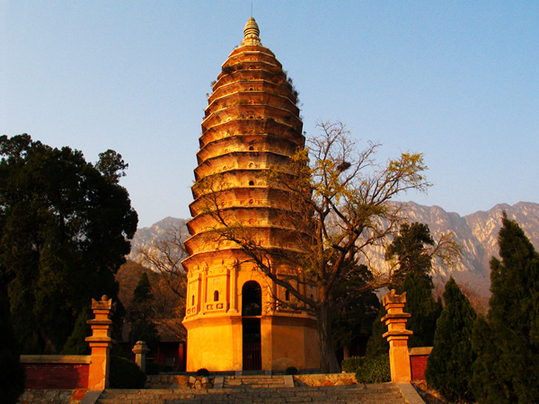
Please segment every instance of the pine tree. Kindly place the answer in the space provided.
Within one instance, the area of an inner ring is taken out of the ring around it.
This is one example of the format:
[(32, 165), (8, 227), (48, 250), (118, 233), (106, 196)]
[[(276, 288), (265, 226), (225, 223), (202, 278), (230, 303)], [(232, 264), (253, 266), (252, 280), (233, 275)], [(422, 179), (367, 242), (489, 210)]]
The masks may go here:
[(431, 235), (428, 225), (417, 222), (410, 224), (405, 223), (400, 227), (399, 233), (388, 247), (386, 251), (386, 260), (397, 258), (398, 264), (398, 269), (396, 274), (393, 278), (392, 285), (399, 293), (402, 293), (402, 285), (407, 274), (413, 272), (422, 277), (426, 285), (432, 289), (433, 287), (430, 273), (432, 269), (432, 257), (427, 250), (426, 246), (430, 246), (434, 245), (434, 240)]
[(143, 272), (139, 280), (138, 284), (133, 293), (133, 298), (127, 318), (130, 325), (129, 339), (131, 346), (140, 340), (145, 341), (149, 348), (153, 350), (157, 348), (157, 345), (160, 339), (158, 333), (157, 327), (153, 319), (155, 312), (152, 307), (153, 297), (151, 286), (147, 273)]
[(539, 255), (516, 221), (508, 219), (504, 211), (498, 239), (501, 260), (493, 257), (490, 263), (491, 269), (491, 294), (487, 322), (478, 322), (474, 335), (474, 346), (479, 356), (474, 366), (474, 389), (481, 403), (526, 403), (539, 402)]
[(396, 258), (398, 263), (397, 275), (393, 278), (393, 286), (399, 294), (406, 292), (406, 303), (404, 311), (412, 315), (407, 324), (407, 329), (412, 330), (413, 334), (408, 341), (409, 347), (432, 346), (437, 319), (441, 312), (441, 303), (437, 303), (432, 295), (433, 285), (431, 276), (432, 266), (432, 256), (427, 247), (435, 244), (428, 225), (417, 222), (411, 224), (402, 224), (399, 233), (388, 247), (386, 253), (386, 259), (390, 260)]
[(427, 362), (426, 377), (428, 383), (434, 388), (447, 400), (451, 402), (474, 402), (474, 397), (468, 385), (472, 374), (471, 367), (475, 358), (475, 354), (472, 348), (472, 333), (476, 314), (467, 298), (462, 293), (452, 277), (446, 283), (444, 295), (445, 306), (437, 322), (433, 348)]
[(440, 301), (436, 302), (432, 294), (432, 281), (430, 285), (426, 284), (424, 275), (414, 271), (407, 273), (402, 285), (401, 291), (406, 293), (406, 302), (404, 311), (411, 314), (411, 318), (407, 321), (406, 328), (413, 331), (413, 335), (409, 336), (408, 347), (415, 347), (432, 346), (433, 344), (436, 327), (436, 322), (442, 311), (442, 306)]

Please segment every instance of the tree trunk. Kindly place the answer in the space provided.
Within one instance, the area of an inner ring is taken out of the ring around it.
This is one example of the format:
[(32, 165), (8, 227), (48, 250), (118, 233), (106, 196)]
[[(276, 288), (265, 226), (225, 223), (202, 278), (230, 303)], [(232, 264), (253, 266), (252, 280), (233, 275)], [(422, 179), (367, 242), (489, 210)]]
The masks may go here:
[(337, 359), (333, 345), (331, 334), (331, 326), (333, 317), (328, 303), (324, 302), (320, 302), (316, 312), (317, 316), (318, 334), (321, 362), (321, 369), (322, 373), (340, 373), (341, 369)]
[(343, 359), (347, 359), (350, 358), (350, 345), (347, 345), (343, 347)]

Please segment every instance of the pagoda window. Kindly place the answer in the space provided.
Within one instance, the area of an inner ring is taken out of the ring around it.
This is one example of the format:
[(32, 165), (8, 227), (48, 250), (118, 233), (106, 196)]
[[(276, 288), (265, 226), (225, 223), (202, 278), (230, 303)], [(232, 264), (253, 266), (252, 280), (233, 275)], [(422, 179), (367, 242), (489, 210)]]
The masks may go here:
[(290, 292), (291, 291), (287, 290), (285, 292), (285, 301), (290, 301)]
[(219, 291), (215, 290), (217, 291), (214, 291), (214, 302), (218, 302), (219, 300)]
[(249, 182), (249, 186), (254, 186), (254, 181), (252, 180), (250, 181)]
[(191, 306), (194, 306), (195, 304), (195, 297), (196, 296), (192, 295), (191, 304)]

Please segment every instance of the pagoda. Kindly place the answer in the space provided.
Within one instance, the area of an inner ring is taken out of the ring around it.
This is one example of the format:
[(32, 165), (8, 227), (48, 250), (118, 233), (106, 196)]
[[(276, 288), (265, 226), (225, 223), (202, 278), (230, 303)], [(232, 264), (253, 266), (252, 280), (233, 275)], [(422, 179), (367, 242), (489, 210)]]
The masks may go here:
[[(187, 371), (195, 371), (203, 367), (211, 371), (283, 370), (291, 366), (301, 369), (319, 368), (320, 360), (315, 316), (307, 310), (293, 309), (280, 303), (294, 299), (287, 290), (273, 283), (234, 241), (218, 236), (216, 212), (256, 235), (257, 241), (266, 249), (295, 249), (291, 228), (283, 228), (278, 212), (291, 206), (287, 191), (268, 183), (268, 171), (286, 167), (296, 150), (304, 147), (305, 140), (297, 102), (297, 94), (274, 54), (261, 44), (257, 22), (251, 17), (245, 26), (243, 42), (229, 56), (216, 80), (205, 111), (195, 174), (195, 183), (192, 189), (194, 200), (190, 206), (192, 218), (187, 224), (191, 236), (185, 243), (190, 256), (182, 262), (187, 273), (186, 313), (183, 323), (187, 330)], [(284, 274), (299, 270), (285, 263), (272, 262), (273, 271)], [(302, 286), (301, 292), (316, 296), (316, 287)]]

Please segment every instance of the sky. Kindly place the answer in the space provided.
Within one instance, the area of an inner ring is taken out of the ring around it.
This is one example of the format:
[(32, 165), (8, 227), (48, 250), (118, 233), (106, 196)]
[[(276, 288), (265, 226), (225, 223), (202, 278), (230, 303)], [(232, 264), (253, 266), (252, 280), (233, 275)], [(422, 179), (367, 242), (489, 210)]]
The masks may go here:
[(262, 44), (273, 51), (299, 92), (301, 112), (307, 137), (317, 135), (317, 122), (342, 121), (362, 148), (370, 141), (382, 143), (377, 156), (382, 163), (406, 151), (424, 153), (428, 179), (433, 185), (426, 194), (407, 193), (400, 198), (466, 215), (479, 210), (488, 210), (498, 203), (539, 202), (539, 1), (315, 1), (210, 0), (156, 1), (16, 1), (0, 0), (0, 134), (11, 136), (27, 132), (32, 138), (54, 147), (68, 146), (82, 151), (88, 161), (97, 162), (99, 153), (113, 148), (130, 165), (121, 183), (129, 192), (132, 204), (139, 214), (139, 227), (146, 227), (168, 216), (188, 218), (201, 124), (211, 87), (231, 51), (241, 43), (244, 25), (252, 14), (259, 26)]

